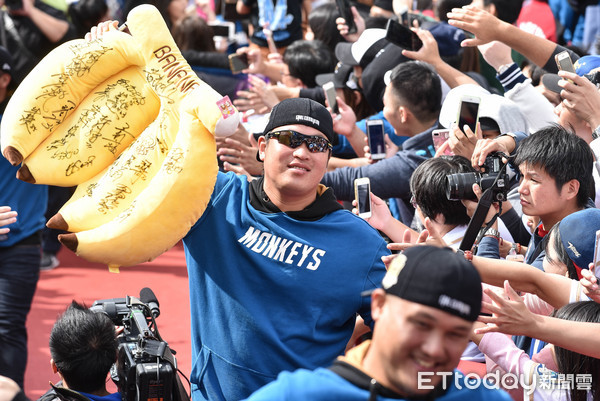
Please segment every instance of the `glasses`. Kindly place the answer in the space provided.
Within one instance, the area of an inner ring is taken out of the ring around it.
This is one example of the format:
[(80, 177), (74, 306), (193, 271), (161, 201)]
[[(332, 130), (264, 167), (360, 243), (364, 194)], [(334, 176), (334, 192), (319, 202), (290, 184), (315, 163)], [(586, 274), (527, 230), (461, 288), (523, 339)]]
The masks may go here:
[(410, 202), (414, 209), (415, 208), (416, 210), (417, 206), (418, 206), (415, 198), (413, 194), (410, 199)]
[(331, 143), (324, 137), (313, 135), (314, 136), (306, 135), (290, 130), (283, 130), (276, 132), (270, 132), (265, 135), (265, 139), (276, 138), (278, 142), (291, 148), (296, 148), (300, 146), (304, 143), (306, 144), (309, 151), (313, 153), (331, 151), (332, 147)]

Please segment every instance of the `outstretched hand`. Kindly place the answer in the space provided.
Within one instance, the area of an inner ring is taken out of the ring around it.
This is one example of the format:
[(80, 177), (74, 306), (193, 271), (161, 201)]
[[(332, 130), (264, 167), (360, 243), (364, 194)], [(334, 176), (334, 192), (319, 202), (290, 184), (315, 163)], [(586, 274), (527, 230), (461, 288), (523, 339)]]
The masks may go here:
[(402, 243), (391, 243), (386, 247), (391, 250), (402, 251), (413, 246), (424, 245), (430, 245), (440, 247), (446, 247), (447, 245), (443, 239), (442, 236), (432, 223), (429, 217), (424, 220), (425, 229), (419, 235), (416, 241), (411, 241), (411, 234), (410, 230), (406, 230), (404, 234), (404, 238)]
[(528, 334), (529, 330), (535, 323), (536, 319), (536, 315), (529, 311), (523, 301), (522, 297), (518, 295), (506, 280), (504, 283), (504, 295), (496, 294), (492, 289), (488, 288), (484, 289), (484, 293), (494, 302), (492, 303), (482, 301), (482, 308), (492, 313), (492, 316), (480, 316), (478, 320), (488, 325), (475, 330), (475, 334), (483, 334), (491, 332), (501, 332), (506, 334), (519, 335), (524, 335)]
[(476, 36), (474, 38), (465, 39), (461, 44), (462, 47), (469, 47), (478, 46), (492, 41), (497, 39), (497, 35), (505, 23), (490, 13), (471, 5), (460, 8), (454, 8), (447, 15), (449, 24), (463, 30), (470, 32)]

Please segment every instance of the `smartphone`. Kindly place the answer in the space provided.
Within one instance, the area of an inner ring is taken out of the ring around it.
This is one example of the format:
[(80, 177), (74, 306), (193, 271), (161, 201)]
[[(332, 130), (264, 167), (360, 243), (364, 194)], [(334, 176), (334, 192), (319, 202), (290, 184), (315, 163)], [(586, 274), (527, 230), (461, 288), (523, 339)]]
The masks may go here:
[(348, 27), (348, 34), (357, 33), (357, 28), (353, 16), (349, 0), (336, 0), (336, 5), (341, 17), (344, 18), (345, 22)]
[(418, 35), (406, 26), (394, 20), (390, 19), (387, 23), (386, 28), (386, 39), (392, 43), (407, 50), (417, 51), (421, 48), (423, 44)]
[(355, 191), (355, 197), (360, 218), (370, 218), (371, 216), (370, 186), (370, 181), (368, 177), (364, 177), (355, 179), (354, 183)]
[(384, 137), (384, 128), (383, 121), (378, 119), (373, 120), (366, 120), (366, 126), (368, 139), (368, 143), (370, 150), (372, 160), (380, 160), (386, 158), (386, 153)]
[[(449, 138), (449, 129), (439, 129), (432, 131), (432, 138), (435, 150), (437, 154), (437, 152), (440, 146), (444, 144)], [(452, 151), (448, 146), (442, 155), (455, 155)]]
[(336, 98), (336, 91), (335, 86), (333, 81), (330, 81), (325, 83), (322, 87), (324, 91), (327, 101), (333, 113), (338, 114), (339, 114), (339, 110)]
[(229, 62), (231, 71), (235, 74), (239, 73), (245, 69), (249, 67), (248, 61), (248, 57), (246, 53), (239, 54), (235, 53), (229, 55)]
[(575, 73), (575, 69), (569, 54), (567, 51), (563, 51), (555, 56), (555, 60), (557, 64), (559, 70), (562, 70)]
[(599, 283), (600, 283), (600, 248), (599, 250), (600, 244), (600, 231), (599, 229), (596, 233), (595, 245), (594, 254), (593, 264), (594, 268), (594, 273), (597, 278)]
[(478, 116), (479, 106), (481, 100), (479, 97), (469, 96), (463, 96), (459, 107), (457, 119), (459, 128), (464, 131), (464, 125), (468, 125), (474, 134), (475, 133), (478, 120)]

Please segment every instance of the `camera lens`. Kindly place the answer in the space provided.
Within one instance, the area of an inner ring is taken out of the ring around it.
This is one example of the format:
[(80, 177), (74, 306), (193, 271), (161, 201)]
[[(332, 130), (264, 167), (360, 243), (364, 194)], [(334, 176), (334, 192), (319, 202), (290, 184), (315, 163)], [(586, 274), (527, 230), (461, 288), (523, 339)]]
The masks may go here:
[(464, 199), (471, 200), (478, 200), (472, 189), (472, 185), (476, 183), (478, 184), (480, 180), (479, 174), (472, 172), (470, 173), (452, 174), (447, 176), (448, 184), (446, 190), (446, 195), (449, 200), (460, 200)]

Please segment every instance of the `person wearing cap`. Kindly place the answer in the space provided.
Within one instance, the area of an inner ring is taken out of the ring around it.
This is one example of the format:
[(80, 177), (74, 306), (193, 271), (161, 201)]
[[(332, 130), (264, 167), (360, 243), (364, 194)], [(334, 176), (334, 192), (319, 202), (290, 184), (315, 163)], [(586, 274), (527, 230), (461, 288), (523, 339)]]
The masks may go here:
[(409, 179), (415, 168), (421, 163), (435, 154), (431, 132), (438, 127), (438, 120), (441, 103), (441, 85), (439, 77), (428, 64), (416, 61), (409, 61), (400, 64), (392, 70), (383, 97), (384, 106), (383, 115), (394, 128), (396, 135), (411, 137), (403, 143), (403, 149), (397, 152), (393, 156), (362, 167), (344, 167), (325, 174), (323, 184), (332, 187), (338, 199), (351, 201), (354, 197), (353, 183), (356, 178), (369, 177), (371, 181), (371, 191), (382, 199), (401, 198), (397, 202), (402, 223), (410, 225), (414, 215), (414, 209), (410, 203)]
[(191, 374), (193, 400), (238, 400), (247, 397), (258, 388), (275, 379), (279, 372), (299, 368), (313, 369), (328, 364), (343, 352), (353, 332), (358, 312), (368, 325), (372, 323), (369, 300), (360, 297), (361, 291), (374, 289), (386, 273), (381, 257), (390, 254), (381, 236), (364, 221), (341, 207), (331, 190), (320, 184), (330, 156), (333, 127), (331, 115), (325, 107), (309, 99), (285, 99), (274, 107), (262, 136), (258, 140), (258, 156), (264, 163), (264, 176), (249, 183), (245, 176), (219, 173), (211, 199), (203, 215), (184, 238), (190, 287), (193, 368)]
[(429, 246), (420, 246), (408, 249), (394, 259), (379, 288), (370, 292), (372, 315), (375, 321), (372, 340), (364, 342), (337, 359), (329, 368), (319, 368), (313, 371), (301, 369), (294, 372), (282, 372), (276, 381), (266, 386), (249, 397), (248, 401), (273, 400), (381, 400), (402, 399), (477, 400), (511, 400), (505, 392), (488, 388), (482, 384), (468, 390), (463, 374), (455, 370), (481, 308), (481, 281), (477, 272), (469, 262), (449, 249)]

